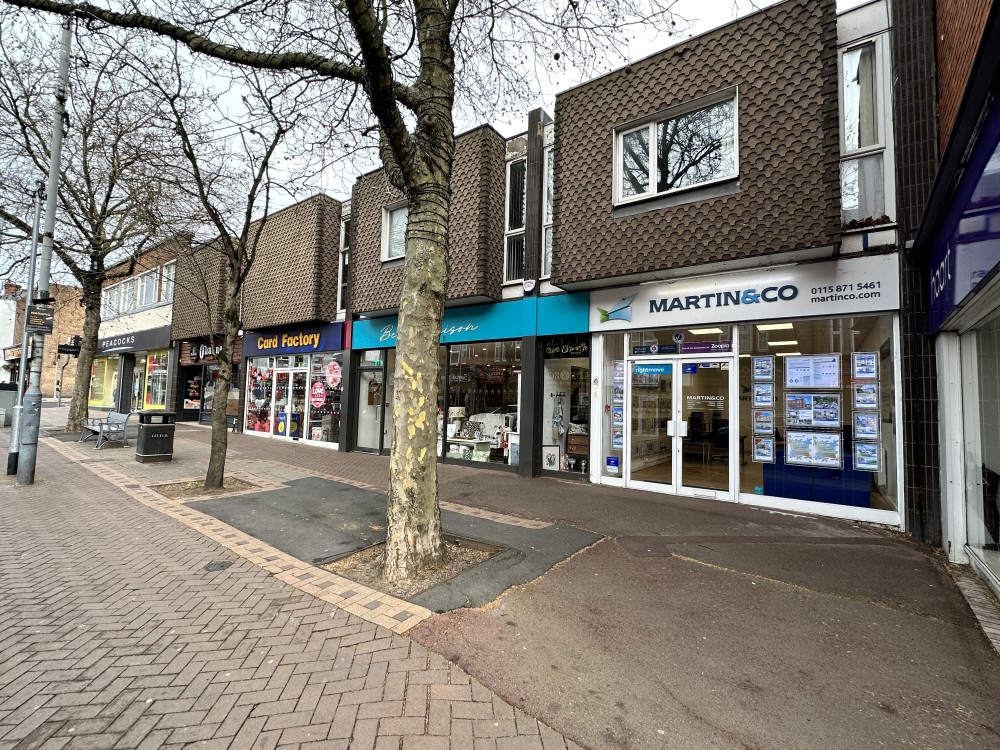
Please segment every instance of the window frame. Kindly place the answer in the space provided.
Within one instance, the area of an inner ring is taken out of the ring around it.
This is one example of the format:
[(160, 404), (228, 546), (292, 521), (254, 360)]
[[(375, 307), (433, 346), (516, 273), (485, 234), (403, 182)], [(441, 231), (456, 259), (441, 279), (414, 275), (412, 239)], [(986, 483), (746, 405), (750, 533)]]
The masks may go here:
[[(508, 273), (508, 244), (510, 240), (518, 236), (525, 237), (527, 221), (526, 211), (527, 205), (527, 156), (520, 156), (506, 161), (505, 170), (504, 232), (503, 249), (503, 285), (523, 284), (525, 267), (524, 258), (524, 250), (522, 250), (521, 275), (516, 278), (510, 277)], [(523, 164), (525, 172), (522, 206), (522, 225), (518, 228), (510, 228), (510, 219), (511, 177), (512, 167), (516, 164)]]
[[(158, 301), (162, 303), (172, 302), (176, 284), (176, 278), (177, 260), (166, 262), (162, 267), (158, 292)], [(167, 292), (169, 286), (169, 294)]]
[(337, 312), (346, 312), (346, 294), (345, 281), (347, 277), (349, 264), (350, 244), (350, 229), (351, 215), (342, 215), (340, 230), (340, 245), (338, 257), (337, 305)]
[(119, 305), (118, 310), (119, 314), (126, 314), (136, 309), (136, 293), (135, 276), (123, 279), (119, 284), (120, 288), (119, 297)]
[[(550, 145), (543, 148), (542, 155), (543, 168), (542, 173), (542, 228), (541, 243), (540, 278), (546, 279), (551, 277), (551, 264), (547, 270), (545, 266), (546, 256), (546, 234), (553, 231), (554, 212), (549, 204), (549, 193), (550, 183), (554, 186), (554, 147)], [(550, 156), (553, 160), (553, 168), (551, 174), (549, 170), (549, 162)]]
[[(152, 269), (135, 275), (132, 278), (134, 282), (134, 293), (135, 305), (134, 309), (143, 309), (156, 305), (159, 301), (159, 276), (158, 269)], [(148, 297), (152, 297), (151, 301), (144, 301)]]
[(402, 253), (400, 255), (389, 257), (390, 243), (390, 229), (391, 215), (396, 211), (402, 208), (407, 209), (407, 227), (408, 225), (408, 201), (404, 199), (383, 206), (382, 213), (381, 252), (380, 258), (382, 263), (405, 260), (406, 255), (405, 244), (405, 229), (404, 232), (404, 245)]
[[(841, 220), (844, 225), (850, 222), (844, 218), (843, 189), (844, 164), (858, 160), (880, 155), (882, 163), (883, 209), (890, 222), (876, 227), (887, 227), (896, 224), (896, 202), (893, 129), (892, 122), (891, 58), (888, 32), (880, 31), (851, 41), (839, 46), (837, 63), (838, 79), (838, 129), (840, 157), (839, 176), (841, 187)], [(874, 48), (874, 88), (876, 139), (874, 144), (849, 150), (846, 145), (845, 94), (845, 55), (870, 45)]]
[[(620, 206), (690, 191), (695, 191), (739, 179), (740, 169), (739, 104), (739, 91), (736, 85), (682, 104), (665, 109), (613, 127), (613, 206)], [(647, 129), (650, 152), (657, 147), (657, 128), (660, 123), (731, 100), (733, 107), (733, 150), (734, 172), (730, 175), (663, 191), (655, 191), (657, 163), (655, 158), (649, 158), (648, 176), (650, 189), (646, 192), (630, 196), (623, 196), (624, 178), (622, 164), (625, 137), (640, 130)]]

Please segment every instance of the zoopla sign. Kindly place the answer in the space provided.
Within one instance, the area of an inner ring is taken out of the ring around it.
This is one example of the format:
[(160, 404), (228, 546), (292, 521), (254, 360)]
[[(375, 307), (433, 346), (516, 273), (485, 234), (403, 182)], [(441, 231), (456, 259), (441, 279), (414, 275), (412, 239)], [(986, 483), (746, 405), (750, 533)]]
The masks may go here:
[(811, 316), (834, 316), (894, 310), (899, 308), (898, 254), (891, 253), (826, 261), (774, 266), (709, 276), (700, 276), (624, 288), (591, 292), (590, 330), (595, 332), (643, 328), (670, 327)]

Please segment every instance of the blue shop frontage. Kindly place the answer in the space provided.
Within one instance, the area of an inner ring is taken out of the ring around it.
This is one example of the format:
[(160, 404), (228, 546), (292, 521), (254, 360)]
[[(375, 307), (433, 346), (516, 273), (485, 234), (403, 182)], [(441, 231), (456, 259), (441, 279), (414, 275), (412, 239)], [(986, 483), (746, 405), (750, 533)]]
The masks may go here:
[[(526, 298), (490, 304), (445, 309), (440, 341), (437, 414), (439, 459), (506, 469), (530, 476), (544, 471), (569, 472), (585, 475), (589, 470), (590, 383), (591, 374), (588, 317), (589, 293), (578, 293)], [(351, 449), (386, 454), (391, 449), (393, 432), (392, 406), (397, 320), (396, 316), (354, 320), (352, 327)]]
[[(971, 564), (991, 588), (1000, 596), (1000, 97), (1000, 46), (983, 44), (963, 102), (914, 245), (920, 279), (926, 292), (928, 333), (933, 337), (937, 379), (942, 545), (952, 562)], [(1000, 31), (1000, 11), (992, 12), (982, 39), (995, 38)]]
[(341, 438), (342, 395), (346, 384), (345, 339), (345, 324), (339, 323), (309, 324), (257, 331), (245, 331), (243, 338), (243, 355), (245, 359), (247, 375), (243, 426), (247, 434), (280, 438), (337, 448)]

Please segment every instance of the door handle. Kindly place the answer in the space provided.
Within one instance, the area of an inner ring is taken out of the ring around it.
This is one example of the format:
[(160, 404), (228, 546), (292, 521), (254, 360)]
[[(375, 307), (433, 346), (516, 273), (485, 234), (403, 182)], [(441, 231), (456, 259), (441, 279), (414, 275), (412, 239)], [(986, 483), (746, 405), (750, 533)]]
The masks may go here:
[(674, 420), (667, 420), (667, 436), (675, 436)]
[(678, 435), (682, 437), (688, 437), (688, 422), (683, 420), (678, 420)]

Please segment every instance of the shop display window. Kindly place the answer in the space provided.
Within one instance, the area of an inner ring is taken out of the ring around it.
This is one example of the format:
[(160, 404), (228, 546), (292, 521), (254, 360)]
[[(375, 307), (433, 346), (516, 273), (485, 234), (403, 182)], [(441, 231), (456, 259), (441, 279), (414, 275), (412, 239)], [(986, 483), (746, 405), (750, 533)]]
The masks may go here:
[(967, 535), (969, 547), (996, 575), (1000, 577), (1000, 428), (1000, 323), (1000, 317), (996, 317), (963, 338), (963, 349), (967, 338), (974, 338), (976, 361), (974, 394), (977, 399), (979, 418), (978, 431), (969, 428), (966, 475), (969, 479), (967, 497)]
[(150, 352), (146, 358), (144, 399), (140, 401), (138, 408), (155, 409), (164, 409), (166, 405), (168, 365), (169, 354), (167, 350)]
[(108, 408), (113, 407), (115, 395), (118, 385), (118, 376), (119, 356), (95, 358), (92, 367), (92, 373), (90, 385), (89, 406)]
[[(219, 369), (218, 365), (208, 365), (206, 369), (206, 381), (204, 385), (201, 407), (203, 411), (209, 412), (213, 411)], [(236, 417), (239, 413), (239, 393), (238, 366), (233, 364), (232, 373), (227, 400), (226, 413), (228, 417)], [(192, 391), (197, 390), (192, 387)], [(186, 397), (185, 404), (188, 402)]]
[(569, 471), (586, 474), (590, 471), (590, 335), (552, 337), (543, 342), (544, 370), (541, 417), (542, 469)]
[(898, 508), (894, 358), (892, 316), (876, 316), (741, 324), (739, 328), (740, 438), (740, 489), (743, 493), (894, 511)]
[(341, 420), (343, 387), (344, 359), (342, 352), (312, 355), (308, 388), (308, 418), (305, 437), (312, 441), (328, 443), (339, 443)]
[(603, 335), (604, 351), (602, 380), (603, 388), (602, 398), (603, 406), (602, 417), (601, 473), (603, 477), (623, 478), (624, 466), (625, 371), (625, 334), (617, 333)]
[(521, 366), (521, 340), (505, 340), (452, 345), (448, 347), (447, 364), (447, 389), (443, 449), (447, 458), (515, 465), (519, 460), (519, 448), (511, 449), (512, 444), (519, 447), (518, 425)]
[(274, 357), (256, 357), (248, 360), (246, 412), (246, 431), (265, 433), (273, 433), (273, 415), (272, 400), (274, 380)]

